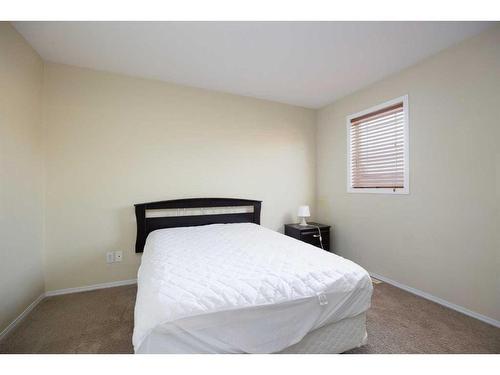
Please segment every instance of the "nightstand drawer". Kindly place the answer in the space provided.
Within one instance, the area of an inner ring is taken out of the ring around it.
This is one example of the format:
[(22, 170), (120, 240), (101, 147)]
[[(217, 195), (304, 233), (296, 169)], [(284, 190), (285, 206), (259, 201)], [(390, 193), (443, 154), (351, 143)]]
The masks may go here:
[[(298, 224), (286, 224), (284, 230), (285, 234), (292, 237), (296, 239), (310, 244), (317, 247), (323, 247), (324, 250), (330, 251), (330, 226), (311, 222), (307, 225), (303, 226)], [(319, 234), (321, 232), (321, 242)], [(317, 231), (319, 226), (320, 231)]]
[[(300, 235), (300, 240), (302, 241), (318, 247), (321, 247), (320, 236), (318, 231), (316, 230), (317, 231), (312, 231), (302, 232)], [(323, 245), (324, 250), (329, 250), (329, 231), (327, 231), (323, 230), (322, 232), (321, 230), (321, 238)]]

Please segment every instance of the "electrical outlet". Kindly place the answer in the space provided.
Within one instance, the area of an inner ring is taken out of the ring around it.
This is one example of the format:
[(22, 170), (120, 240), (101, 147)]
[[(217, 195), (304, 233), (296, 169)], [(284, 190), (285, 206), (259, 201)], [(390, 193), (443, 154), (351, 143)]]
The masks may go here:
[(109, 263), (113, 263), (115, 261), (115, 257), (113, 252), (107, 252), (106, 255), (106, 262)]
[(114, 254), (114, 261), (117, 262), (121, 262), (123, 257), (123, 252), (121, 251), (115, 251)]

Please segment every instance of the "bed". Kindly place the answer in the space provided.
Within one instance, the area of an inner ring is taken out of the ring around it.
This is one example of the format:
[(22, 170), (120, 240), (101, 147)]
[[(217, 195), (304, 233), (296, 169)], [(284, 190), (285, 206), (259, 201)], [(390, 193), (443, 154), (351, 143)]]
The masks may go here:
[(360, 266), (346, 259), (260, 226), (261, 201), (224, 198), (199, 198), (147, 203), (136, 205), (137, 229), (136, 252), (144, 252), (138, 274), (138, 289), (135, 310), (133, 344), (136, 353), (340, 353), (365, 344), (367, 339), (365, 314), (370, 306), (372, 286), (368, 273)]

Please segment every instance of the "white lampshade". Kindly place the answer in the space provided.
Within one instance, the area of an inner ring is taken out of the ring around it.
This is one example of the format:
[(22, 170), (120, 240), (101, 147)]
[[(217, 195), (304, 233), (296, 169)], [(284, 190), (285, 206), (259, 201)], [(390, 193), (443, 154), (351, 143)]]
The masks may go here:
[(297, 216), (300, 217), (310, 217), (310, 211), (309, 206), (305, 205), (298, 207), (298, 211)]

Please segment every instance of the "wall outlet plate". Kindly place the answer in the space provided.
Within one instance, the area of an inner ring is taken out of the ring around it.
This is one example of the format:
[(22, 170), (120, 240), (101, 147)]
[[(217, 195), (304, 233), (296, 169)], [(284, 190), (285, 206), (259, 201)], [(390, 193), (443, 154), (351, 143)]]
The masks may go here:
[(114, 261), (117, 262), (121, 262), (123, 257), (123, 252), (121, 251), (115, 251), (114, 254)]
[(106, 262), (109, 263), (113, 263), (115, 260), (114, 253), (112, 252), (107, 252), (106, 255)]

